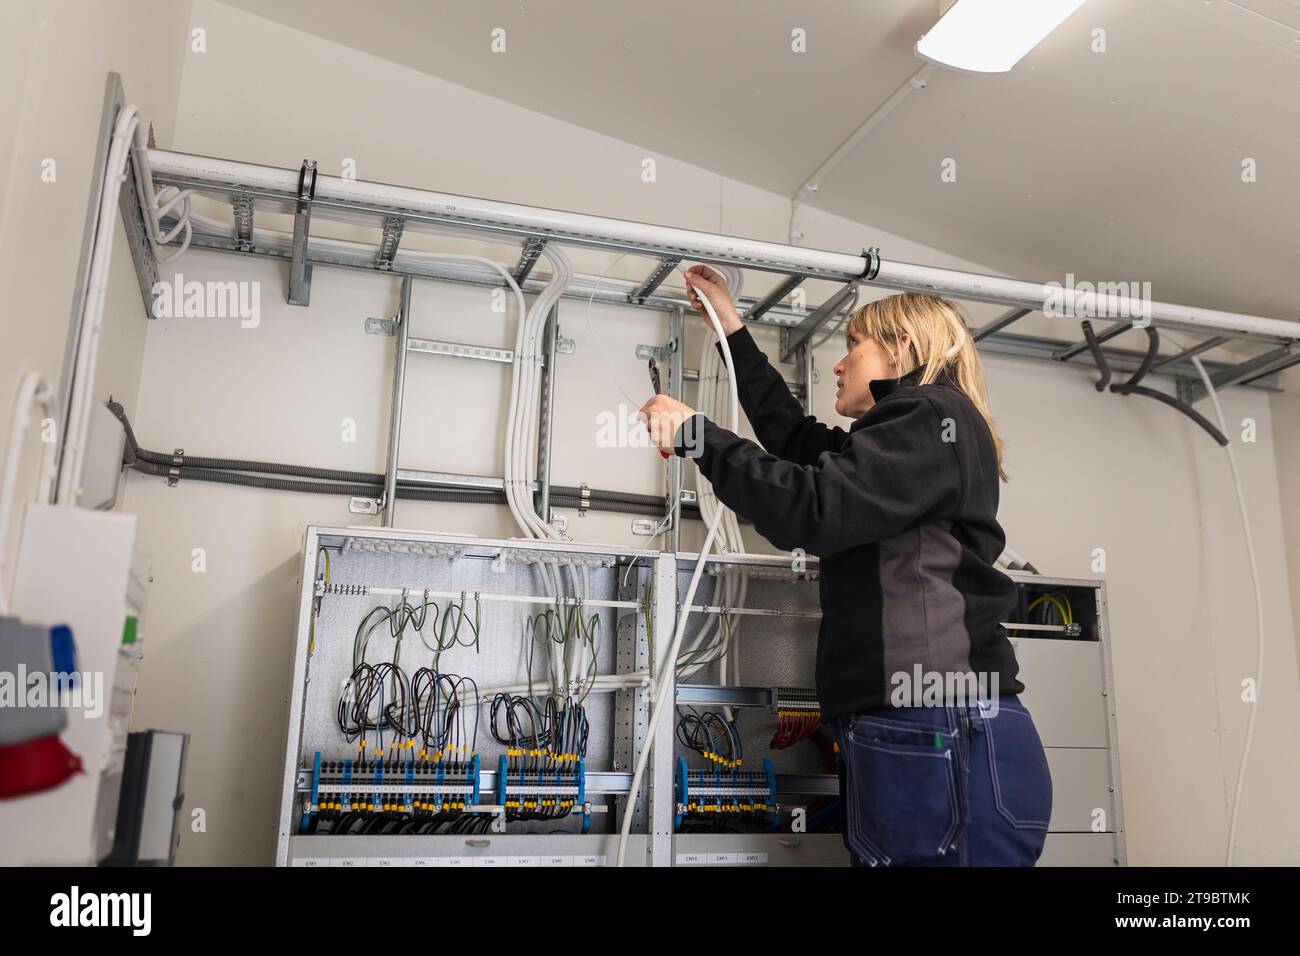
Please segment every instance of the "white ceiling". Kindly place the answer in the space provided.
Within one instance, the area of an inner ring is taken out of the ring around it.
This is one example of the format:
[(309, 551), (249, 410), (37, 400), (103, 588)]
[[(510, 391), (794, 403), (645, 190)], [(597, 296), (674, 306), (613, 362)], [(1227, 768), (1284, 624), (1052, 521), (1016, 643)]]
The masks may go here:
[[(888, 116), (822, 185), (814, 205), (1026, 278), (1149, 280), (1155, 299), (1300, 319), (1300, 290), (1293, 281), (1300, 244), (1300, 0), (1091, 0), (1008, 74), (986, 76), (941, 72)], [(650, 3), (591, 0), (437, 2), (400, 0), (223, 0), (270, 19), (783, 194), (792, 192), (918, 65), (911, 45), (939, 13), (936, 0), (654, 0)], [(507, 29), (508, 56), (491, 54), (487, 39), (494, 26)], [(939, 164), (949, 156), (957, 162), (957, 183), (942, 183)], [(1241, 182), (1241, 161), (1248, 156), (1257, 162), (1258, 182)], [(808, 52), (790, 52), (790, 31), (806, 30)], [(1106, 30), (1106, 53), (1091, 52), (1093, 29)]]

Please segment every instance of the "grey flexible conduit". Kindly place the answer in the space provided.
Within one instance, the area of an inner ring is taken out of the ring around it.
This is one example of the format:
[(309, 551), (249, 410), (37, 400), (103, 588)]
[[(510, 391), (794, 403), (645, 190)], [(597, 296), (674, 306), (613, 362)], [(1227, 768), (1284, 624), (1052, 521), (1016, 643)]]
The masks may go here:
[[(319, 468), (281, 463), (193, 456), (177, 456), (140, 448), (121, 403), (109, 402), (108, 407), (124, 426), (127, 446), (124, 463), (140, 473), (166, 478), (179, 457), (179, 478), (269, 490), (360, 497), (375, 497), (383, 492), (383, 474)], [(663, 499), (656, 496), (589, 488), (586, 509), (658, 517), (664, 509)], [(398, 499), (447, 502), (504, 504), (506, 499), (503, 490), (470, 488), (456, 489), (431, 488), (398, 483), (397, 494)], [(552, 485), (551, 501), (554, 506), (578, 509), (583, 508), (582, 490), (576, 487)], [(698, 506), (682, 505), (686, 517), (698, 517)], [(264, 475), (288, 476), (273, 479)]]

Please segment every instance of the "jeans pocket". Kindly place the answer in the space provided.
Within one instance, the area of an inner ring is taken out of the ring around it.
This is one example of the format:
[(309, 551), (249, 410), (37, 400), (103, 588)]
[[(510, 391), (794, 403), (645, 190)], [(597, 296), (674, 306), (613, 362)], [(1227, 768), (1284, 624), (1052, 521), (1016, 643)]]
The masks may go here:
[(983, 725), (987, 735), (987, 748), (995, 805), (998, 813), (1016, 829), (1046, 831), (1050, 822), (1052, 803), (1052, 789), (1050, 773), (1042, 743), (1031, 716), (1026, 710), (1003, 706), (992, 716), (985, 716)]
[(959, 839), (964, 826), (958, 798), (955, 743), (951, 734), (937, 729), (856, 718), (845, 736), (846, 748), (842, 755), (845, 777), (845, 842), (849, 849), (871, 865), (899, 865), (931, 860), (945, 853)]

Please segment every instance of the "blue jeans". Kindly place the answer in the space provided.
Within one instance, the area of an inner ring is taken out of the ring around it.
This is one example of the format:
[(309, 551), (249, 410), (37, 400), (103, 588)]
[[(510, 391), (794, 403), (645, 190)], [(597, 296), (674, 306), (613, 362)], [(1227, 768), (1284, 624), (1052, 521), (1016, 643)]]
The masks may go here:
[(833, 720), (831, 725), (838, 747), (842, 831), (853, 865), (976, 866), (1034, 866), (1043, 849), (1052, 806), (1052, 786), (1046, 756), (1031, 715), (1015, 695), (997, 697), (995, 713), (991, 702), (944, 706), (884, 707)]

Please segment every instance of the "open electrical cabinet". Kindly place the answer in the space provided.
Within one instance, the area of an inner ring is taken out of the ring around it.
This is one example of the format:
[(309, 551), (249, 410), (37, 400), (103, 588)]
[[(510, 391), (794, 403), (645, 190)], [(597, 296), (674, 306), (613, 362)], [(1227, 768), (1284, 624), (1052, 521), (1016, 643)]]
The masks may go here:
[[(705, 579), (691, 608), (678, 606), (698, 555), (377, 529), (310, 527), (306, 533), (278, 832), (277, 864), (303, 866), (594, 866), (614, 863), (623, 813), (632, 813), (626, 858), (628, 865), (843, 865), (848, 861), (838, 830), (838, 782), (812, 684), (819, 613), (816, 560), (727, 554), (708, 558)], [(1012, 573), (1027, 600), (1025, 613), (1009, 623), (1027, 690), (1022, 697), (1040, 728), (1058, 792), (1043, 864), (1122, 865), (1125, 849), (1103, 584)], [(672, 694), (676, 711), (655, 730), (653, 756), (635, 802), (628, 803), (634, 762), (645, 745), (650, 705), (658, 694)], [(739, 737), (734, 746), (713, 745), (700, 715), (728, 713)], [(681, 613), (692, 617), (675, 667), (662, 659)], [(556, 595), (577, 588), (582, 597)]]

